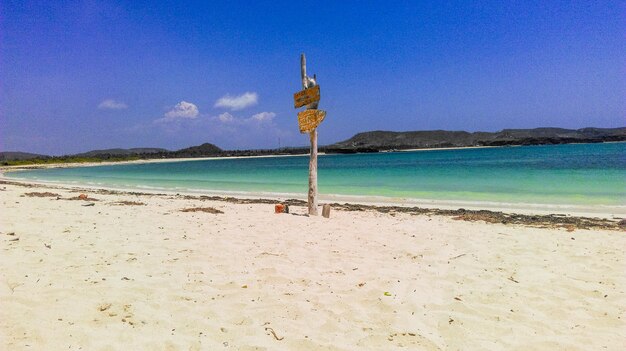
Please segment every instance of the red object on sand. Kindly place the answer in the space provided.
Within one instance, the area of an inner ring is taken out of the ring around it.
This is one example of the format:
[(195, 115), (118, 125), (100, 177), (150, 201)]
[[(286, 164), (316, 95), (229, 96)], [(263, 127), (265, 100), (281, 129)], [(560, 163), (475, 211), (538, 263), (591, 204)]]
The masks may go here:
[(285, 209), (285, 206), (282, 204), (276, 204), (275, 207), (275, 212), (276, 214), (283, 213)]
[(86, 194), (81, 194), (77, 197), (82, 200), (86, 200), (88, 198)]

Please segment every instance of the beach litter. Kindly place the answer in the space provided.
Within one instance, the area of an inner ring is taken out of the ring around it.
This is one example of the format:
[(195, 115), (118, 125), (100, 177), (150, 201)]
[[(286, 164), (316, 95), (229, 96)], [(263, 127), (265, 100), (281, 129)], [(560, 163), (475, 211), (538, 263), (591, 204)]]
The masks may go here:
[(276, 214), (285, 213), (289, 213), (289, 206), (281, 203), (279, 204), (275, 204), (275, 212)]

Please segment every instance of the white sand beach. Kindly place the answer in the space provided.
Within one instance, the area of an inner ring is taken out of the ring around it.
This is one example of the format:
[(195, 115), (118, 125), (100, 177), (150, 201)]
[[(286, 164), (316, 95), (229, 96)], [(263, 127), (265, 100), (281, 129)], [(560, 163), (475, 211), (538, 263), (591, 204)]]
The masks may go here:
[[(274, 214), (273, 204), (241, 204), (185, 198), (181, 196), (85, 193), (98, 201), (65, 200), (81, 193), (66, 187), (27, 187), (4, 183), (0, 187), (0, 348), (4, 350), (491, 350), (622, 350), (626, 342), (626, 236), (623, 231), (546, 229), (527, 226), (460, 221), (443, 216), (332, 210), (330, 219), (304, 216), (305, 207), (291, 206), (292, 214)], [(210, 208), (224, 213), (180, 212), (185, 208)], [(30, 192), (51, 193), (43, 197), (23, 196)]]

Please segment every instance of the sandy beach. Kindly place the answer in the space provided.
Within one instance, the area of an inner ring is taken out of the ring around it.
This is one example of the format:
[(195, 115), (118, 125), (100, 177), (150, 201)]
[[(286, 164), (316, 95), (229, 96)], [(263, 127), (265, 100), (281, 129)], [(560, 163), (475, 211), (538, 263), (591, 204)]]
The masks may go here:
[[(88, 200), (75, 200), (82, 191), (67, 187), (0, 185), (2, 208), (0, 235), (0, 345), (6, 350), (148, 350), (383, 350), (400, 349), (423, 350), (621, 350), (626, 341), (626, 275), (626, 237), (623, 231), (540, 228), (458, 220), (446, 216), (333, 209), (331, 218), (305, 217), (305, 207), (291, 206), (291, 214), (273, 214), (273, 204), (244, 204), (169, 195), (137, 195), (102, 191), (87, 193)], [(184, 212), (196, 208), (217, 210)]]
[(174, 2), (96, 1), (0, 2), (0, 76), (0, 351), (52, 350), (122, 351), (371, 351), (548, 351), (626, 350), (626, 150), (624, 50), (623, 0), (592, 2), (361, 2), (291, 3), (267, 2)]

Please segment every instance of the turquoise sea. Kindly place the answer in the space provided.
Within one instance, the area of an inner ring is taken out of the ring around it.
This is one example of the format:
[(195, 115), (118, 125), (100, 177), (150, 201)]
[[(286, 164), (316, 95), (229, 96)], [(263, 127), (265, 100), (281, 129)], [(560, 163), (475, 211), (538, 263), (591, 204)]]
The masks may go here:
[[(320, 155), (318, 161), (320, 195), (329, 194), (358, 196), (460, 201), (479, 201), (544, 204), (626, 205), (626, 143), (606, 143), (602, 144), (582, 144), (437, 150), (341, 155)], [(26, 179), (128, 188), (157, 189), (219, 193), (287, 194), (304, 196), (307, 192), (308, 166), (309, 156), (288, 157), (233, 158), (139, 164), (126, 164), (71, 168), (44, 169), (9, 172), (5, 176)]]

